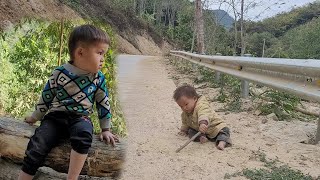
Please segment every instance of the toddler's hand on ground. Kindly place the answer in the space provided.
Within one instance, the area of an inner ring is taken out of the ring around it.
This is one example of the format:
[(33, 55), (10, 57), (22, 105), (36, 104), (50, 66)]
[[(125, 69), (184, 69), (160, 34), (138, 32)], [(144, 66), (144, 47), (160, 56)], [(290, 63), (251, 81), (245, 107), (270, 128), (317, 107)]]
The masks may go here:
[(107, 144), (111, 143), (112, 146), (115, 146), (115, 142), (119, 142), (119, 138), (115, 135), (113, 134), (109, 131), (103, 131), (105, 132), (101, 132), (100, 137), (100, 141), (106, 140), (106, 141)]
[(187, 133), (184, 131), (180, 131), (179, 130), (178, 135), (183, 136), (187, 136)]
[(199, 130), (201, 133), (205, 133), (207, 131), (208, 127), (206, 124), (200, 124), (199, 129)]
[(33, 118), (34, 117), (29, 116), (27, 118), (26, 116), (24, 122), (29, 123), (27, 124), (32, 125), (38, 120)]

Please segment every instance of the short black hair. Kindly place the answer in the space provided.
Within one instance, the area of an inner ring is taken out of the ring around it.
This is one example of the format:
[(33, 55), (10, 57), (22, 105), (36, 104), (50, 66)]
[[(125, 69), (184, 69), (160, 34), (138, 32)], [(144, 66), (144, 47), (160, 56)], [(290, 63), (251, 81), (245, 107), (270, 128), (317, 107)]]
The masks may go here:
[(177, 101), (183, 96), (185, 96), (189, 98), (198, 97), (199, 97), (199, 96), (196, 91), (194, 87), (188, 84), (184, 84), (180, 86), (174, 91), (173, 97), (175, 101)]
[(92, 44), (96, 42), (100, 42), (105, 43), (109, 45), (110, 43), (110, 39), (106, 33), (102, 30), (92, 25), (91, 25), (85, 24), (87, 25), (83, 25), (75, 27), (71, 33), (69, 37), (68, 45), (69, 51), (69, 55), (71, 59), (71, 62), (74, 58), (74, 52), (77, 47), (78, 47), (80, 41), (81, 42), (87, 44)]

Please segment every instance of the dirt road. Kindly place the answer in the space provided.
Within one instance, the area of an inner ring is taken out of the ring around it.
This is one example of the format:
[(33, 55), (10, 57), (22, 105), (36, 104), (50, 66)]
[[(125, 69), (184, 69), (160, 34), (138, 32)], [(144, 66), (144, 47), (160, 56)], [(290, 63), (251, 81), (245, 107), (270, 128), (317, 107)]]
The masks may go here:
[[(267, 159), (277, 159), (284, 164), (287, 164), (294, 169), (300, 170), (304, 173), (316, 176), (320, 176), (320, 147), (312, 145), (303, 144), (299, 142), (306, 138), (308, 133), (313, 133), (316, 128), (316, 123), (294, 122), (284, 122), (269, 120), (262, 122), (266, 117), (256, 116), (248, 112), (234, 113), (228, 113), (220, 112), (219, 114), (225, 119), (232, 131), (233, 146), (222, 151), (217, 150), (213, 143), (207, 143), (202, 145), (197, 143), (191, 143), (179, 153), (175, 153), (175, 150), (187, 140), (187, 138), (178, 136), (177, 133), (180, 126), (180, 115), (181, 111), (172, 99), (172, 94), (176, 86), (169, 77), (169, 73), (162, 57), (123, 56), (119, 56), (118, 61), (119, 65), (118, 74), (118, 86), (121, 103), (127, 123), (128, 133), (128, 144), (126, 164), (123, 173), (122, 179), (126, 180), (133, 179), (159, 179), (163, 180), (180, 179), (197, 179), (218, 180), (223, 179), (226, 174), (232, 174), (245, 168), (258, 168), (263, 167), (263, 163), (259, 159), (260, 155), (265, 154)], [(232, 179), (245, 179), (243, 176), (239, 176)], [(217, 107), (220, 105), (213, 102), (212, 107)]]

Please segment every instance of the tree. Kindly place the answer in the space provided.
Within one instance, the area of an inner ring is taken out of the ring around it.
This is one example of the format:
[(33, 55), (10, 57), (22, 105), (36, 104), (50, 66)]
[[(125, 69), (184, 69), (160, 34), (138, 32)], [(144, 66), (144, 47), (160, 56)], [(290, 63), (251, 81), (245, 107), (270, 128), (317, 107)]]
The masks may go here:
[(246, 49), (249, 53), (257, 57), (263, 57), (263, 50), (270, 48), (272, 44), (273, 44), (276, 42), (276, 38), (270, 33), (268, 32), (264, 32), (260, 33), (256, 32), (247, 37), (247, 44)]
[(201, 0), (196, 0), (195, 3), (195, 21), (197, 42), (197, 52), (201, 54), (203, 54), (205, 53), (204, 38), (204, 26), (203, 13), (202, 4)]
[[(258, 6), (262, 5), (262, 1), (252, 0), (246, 0), (248, 1), (240, 0), (223, 0), (223, 3), (225, 3), (229, 5), (232, 9), (235, 21), (234, 26), (234, 52), (236, 55), (238, 51), (238, 47), (240, 47), (240, 54), (243, 55), (246, 51), (247, 35), (246, 31), (248, 23), (249, 22), (251, 22), (250, 19), (244, 19), (245, 14), (247, 14), (249, 9), (255, 8)], [(277, 0), (276, 2), (269, 6), (258, 15), (257, 17), (266, 12), (271, 6), (278, 5), (281, 0)], [(238, 43), (239, 41), (238, 36), (239, 30), (240, 32), (240, 44)]]
[(241, 29), (240, 27), (241, 31), (240, 29), (241, 33), (241, 56), (243, 56), (245, 51), (245, 46), (244, 33), (245, 35), (244, 28), (244, 18), (243, 20), (244, 12), (244, 0), (241, 0), (241, 12), (240, 23)]
[(225, 3), (229, 5), (232, 9), (234, 21), (234, 41), (233, 46), (234, 50), (233, 54), (236, 55), (238, 51), (238, 21), (240, 13), (239, 13), (237, 8), (237, 4), (236, 0), (224, 0), (223, 3)]
[[(221, 24), (227, 15), (229, 17), (228, 13), (223, 10), (220, 9), (223, 3), (224, 3), (223, 0), (203, 0), (204, 8), (203, 6), (204, 11), (203, 16), (204, 21), (205, 39), (205, 50), (207, 54), (212, 54), (221, 53), (224, 55), (232, 55), (231, 48), (232, 46), (233, 48), (232, 42), (233, 42), (230, 38), (230, 34), (227, 29), (227, 28), (222, 25)], [(218, 5), (218, 9), (212, 10), (210, 9), (212, 5)]]
[(237, 53), (238, 37), (237, 24), (238, 18), (238, 14), (236, 9), (235, 0), (231, 0), (231, 4), (233, 9), (234, 19), (235, 20), (234, 23), (234, 37), (235, 35), (234, 42), (234, 55), (238, 54)]

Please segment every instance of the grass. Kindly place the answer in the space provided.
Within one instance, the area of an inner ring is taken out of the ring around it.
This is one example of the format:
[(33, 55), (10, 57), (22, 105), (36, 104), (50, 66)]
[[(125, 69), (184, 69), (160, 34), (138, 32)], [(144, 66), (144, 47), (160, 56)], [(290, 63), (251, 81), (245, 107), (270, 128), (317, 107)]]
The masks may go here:
[[(274, 180), (313, 180), (313, 179), (310, 175), (306, 175), (301, 172), (301, 171), (292, 169), (288, 166), (286, 165), (282, 165), (284, 166), (276, 167), (272, 167), (269, 169), (244, 169), (242, 172), (245, 177), (251, 180), (259, 180), (263, 179)], [(316, 178), (319, 179), (319, 178), (320, 177)]]
[(247, 168), (236, 172), (231, 174), (227, 173), (225, 174), (224, 179), (230, 179), (234, 177), (242, 176), (248, 178), (246, 179), (255, 180), (320, 180), (320, 176), (316, 178), (314, 178), (311, 176), (307, 174), (302, 173), (300, 170), (295, 170), (288, 166), (289, 165), (284, 165), (277, 159), (273, 160), (271, 159), (267, 159), (266, 154), (259, 150), (254, 152), (253, 153), (253, 158), (260, 161), (264, 163), (264, 167), (262, 168), (249, 169)]

